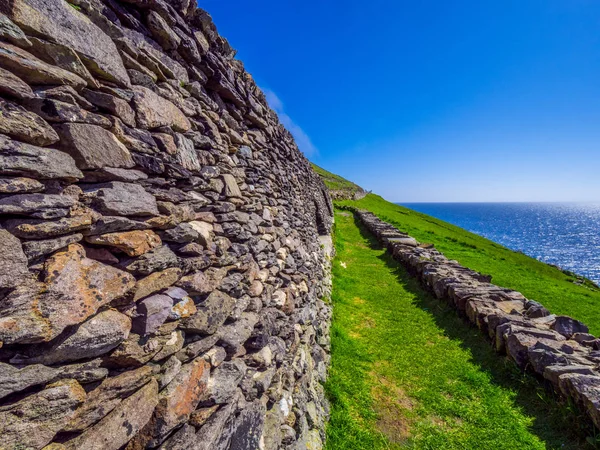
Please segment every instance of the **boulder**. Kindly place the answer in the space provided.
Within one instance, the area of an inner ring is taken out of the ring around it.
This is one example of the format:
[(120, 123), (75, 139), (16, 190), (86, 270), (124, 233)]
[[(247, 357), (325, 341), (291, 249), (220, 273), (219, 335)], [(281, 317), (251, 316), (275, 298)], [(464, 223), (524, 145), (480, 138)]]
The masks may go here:
[(191, 128), (191, 124), (185, 115), (171, 102), (159, 96), (149, 89), (145, 87), (135, 85), (133, 89), (135, 93), (133, 101), (137, 116), (138, 125), (142, 128), (147, 129), (152, 129), (164, 126), (170, 126), (177, 131), (186, 132)]
[(7, 137), (0, 135), (0, 174), (11, 175), (17, 175), (42, 179), (63, 179), (67, 181), (75, 181), (83, 177), (82, 173), (77, 167), (73, 158), (63, 152), (54, 149), (42, 148), (28, 144), (12, 140)]
[(30, 275), (28, 270), (27, 259), (23, 251), (20, 240), (4, 229), (0, 229), (0, 248), (2, 248), (0, 255), (0, 289), (13, 288), (17, 286), (26, 278)]
[(50, 219), (63, 217), (67, 216), (76, 202), (72, 197), (52, 194), (20, 194), (11, 196), (0, 198), (0, 214), (9, 214), (30, 216), (35, 218)]
[(85, 64), (89, 71), (95, 75), (123, 86), (128, 86), (130, 81), (116, 47), (111, 38), (81, 13), (62, 0), (14, 0), (0, 7), (0, 11), (5, 14), (22, 29), (27, 33), (33, 36), (37, 36), (73, 49)]
[(129, 168), (133, 167), (135, 164), (128, 149), (117, 138), (113, 133), (100, 127), (95, 125), (76, 123), (66, 123), (55, 127), (61, 139), (61, 148), (73, 157), (80, 169), (99, 169), (104, 167)]
[(153, 379), (139, 390), (124, 400), (99, 422), (86, 430), (80, 435), (64, 443), (66, 450), (77, 450), (81, 449), (92, 450), (112, 450), (119, 449), (130, 441), (149, 421), (158, 402), (158, 383)]
[(0, 42), (0, 66), (29, 84), (34, 85), (69, 85), (79, 89), (86, 85), (85, 80), (74, 74), (58, 67), (48, 64), (26, 51), (4, 42)]
[(588, 333), (589, 331), (588, 327), (580, 321), (573, 319), (567, 316), (557, 316), (554, 322), (551, 326), (551, 328), (564, 336), (569, 339), (576, 333)]
[(34, 347), (30, 350), (30, 354), (14, 356), (11, 360), (12, 364), (40, 364), (49, 365), (74, 361), (86, 358), (92, 358), (106, 353), (115, 348), (128, 337), (131, 326), (131, 320), (126, 316), (114, 310), (108, 310), (98, 314), (80, 325), (73, 331), (62, 335), (51, 343)]
[(155, 216), (159, 214), (154, 196), (146, 192), (142, 186), (136, 184), (119, 182), (110, 182), (91, 188), (88, 192), (94, 194), (93, 203), (94, 207), (99, 210), (102, 214), (121, 216)]
[(124, 252), (129, 256), (139, 256), (162, 244), (160, 237), (151, 230), (135, 230), (125, 232), (104, 234), (100, 235), (87, 236), (86, 241), (92, 244), (99, 245), (104, 245), (116, 248)]
[(235, 300), (228, 295), (220, 291), (216, 290), (211, 292), (205, 301), (197, 306), (197, 312), (193, 316), (183, 319), (180, 323), (180, 328), (191, 333), (206, 334), (214, 334), (230, 315), (235, 305)]
[(84, 401), (86, 393), (76, 380), (66, 380), (52, 384), (40, 392), (27, 397), (2, 409), (0, 413), (0, 448), (13, 449), (40, 449), (50, 442), (53, 438), (73, 416), (77, 407)]
[(36, 114), (27, 110), (20, 106), (0, 99), (0, 132), (19, 140), (32, 144), (41, 146), (50, 145), (58, 141), (59, 137), (49, 124)]

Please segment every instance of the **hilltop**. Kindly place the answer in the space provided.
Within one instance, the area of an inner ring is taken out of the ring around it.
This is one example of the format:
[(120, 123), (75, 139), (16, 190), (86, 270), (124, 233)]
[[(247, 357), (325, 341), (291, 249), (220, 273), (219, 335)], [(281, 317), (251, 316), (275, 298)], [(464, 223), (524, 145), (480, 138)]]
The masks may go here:
[(335, 200), (349, 199), (350, 200), (357, 200), (363, 198), (368, 192), (356, 184), (326, 170), (312, 163), (311, 164), (313, 169), (321, 178), (329, 190), (331, 198)]

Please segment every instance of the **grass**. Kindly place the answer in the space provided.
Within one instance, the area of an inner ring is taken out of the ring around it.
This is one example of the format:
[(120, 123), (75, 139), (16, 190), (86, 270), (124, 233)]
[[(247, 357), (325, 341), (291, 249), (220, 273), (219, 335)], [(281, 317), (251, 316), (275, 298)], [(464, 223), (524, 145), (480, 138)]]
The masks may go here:
[(528, 298), (540, 302), (554, 314), (568, 315), (585, 323), (593, 334), (600, 335), (600, 290), (590, 282), (579, 285), (574, 283), (578, 279), (572, 274), (566, 273), (554, 267), (538, 261), (521, 253), (512, 251), (489, 240), (432, 217), (386, 201), (377, 195), (371, 194), (358, 201), (338, 201), (337, 205), (351, 205), (370, 210), (382, 219), (393, 224), (422, 242), (432, 243), (449, 258), (455, 259), (465, 266), (491, 276), (494, 284), (513, 289), (522, 293)]
[[(478, 331), (459, 318), (454, 311), (422, 290), (414, 280), (365, 232), (358, 227), (349, 213), (337, 211), (335, 237), (337, 254), (333, 267), (333, 286), (332, 363), (326, 389), (332, 405), (330, 421), (327, 430), (327, 450), (418, 448), (425, 449), (565, 449), (586, 448), (581, 422), (566, 408), (558, 408), (537, 380), (520, 373), (512, 364), (496, 354)], [(377, 213), (380, 200), (371, 198)]]
[(311, 164), (313, 169), (323, 180), (325, 184), (329, 190), (340, 191), (347, 191), (353, 194), (358, 191), (364, 191), (361, 187), (347, 180), (342, 177), (327, 171), (312, 163)]

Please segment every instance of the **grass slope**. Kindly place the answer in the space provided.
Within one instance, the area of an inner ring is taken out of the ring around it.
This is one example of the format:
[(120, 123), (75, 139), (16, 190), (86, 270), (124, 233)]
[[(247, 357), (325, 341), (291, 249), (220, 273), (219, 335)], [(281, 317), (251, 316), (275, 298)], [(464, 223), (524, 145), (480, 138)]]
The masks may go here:
[[(327, 450), (416, 448), (421, 449), (565, 449), (586, 448), (577, 436), (579, 425), (566, 410), (557, 408), (537, 381), (521, 373), (509, 362), (498, 356), (476, 330), (458, 317), (454, 311), (425, 292), (373, 239), (358, 228), (350, 214), (337, 211), (335, 237), (337, 254), (333, 267), (333, 287), (332, 364), (326, 388), (332, 405), (331, 416), (327, 431)], [(369, 205), (379, 212), (380, 200), (371, 198)]]
[(347, 191), (353, 194), (358, 191), (362, 192), (363, 190), (361, 187), (347, 180), (342, 177), (327, 171), (316, 165), (311, 163), (313, 169), (323, 180), (325, 184), (329, 190), (340, 191)]
[(440, 220), (386, 201), (377, 195), (371, 194), (358, 201), (340, 201), (335, 203), (342, 205), (351, 205), (366, 209), (374, 213), (382, 219), (391, 223), (422, 242), (432, 243), (449, 258), (455, 259), (465, 266), (485, 274), (492, 275), (492, 283), (522, 292), (527, 298), (538, 301), (548, 308), (552, 313), (570, 316), (586, 323), (593, 334), (600, 335), (600, 290), (591, 284), (579, 285), (574, 284), (575, 278), (551, 266), (536, 260), (521, 253), (515, 252), (484, 238)]

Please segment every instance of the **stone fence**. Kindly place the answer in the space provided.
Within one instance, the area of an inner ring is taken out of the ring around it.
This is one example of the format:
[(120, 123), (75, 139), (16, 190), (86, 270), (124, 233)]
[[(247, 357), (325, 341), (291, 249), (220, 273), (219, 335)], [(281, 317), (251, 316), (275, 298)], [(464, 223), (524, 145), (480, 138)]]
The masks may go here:
[(189, 0), (1, 0), (0, 13), (0, 449), (167, 449), (290, 449), (321, 448), (328, 408), (322, 386), (328, 368), (330, 307), (321, 300), (330, 294), (329, 258), (322, 247), (332, 223), (332, 204), (325, 187), (281, 123), (227, 41), (219, 35), (209, 15)]
[(496, 286), (490, 283), (491, 278), (464, 267), (446, 257), (430, 245), (420, 245), (416, 240), (368, 211), (350, 208), (364, 225), (393, 256), (402, 265), (439, 299), (445, 301), (489, 337), (498, 352), (506, 354), (521, 370), (529, 370), (544, 378), (560, 396), (570, 399), (586, 413), (596, 427), (600, 428), (600, 340), (589, 334), (587, 326), (569, 317), (553, 315), (539, 303), (527, 299), (518, 292)]

